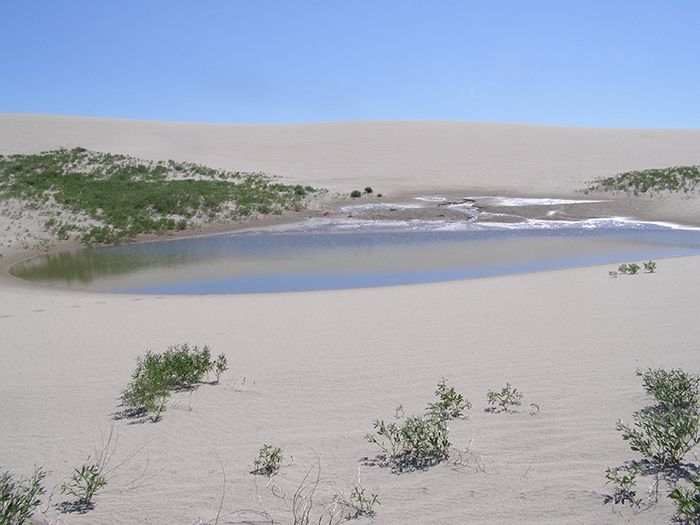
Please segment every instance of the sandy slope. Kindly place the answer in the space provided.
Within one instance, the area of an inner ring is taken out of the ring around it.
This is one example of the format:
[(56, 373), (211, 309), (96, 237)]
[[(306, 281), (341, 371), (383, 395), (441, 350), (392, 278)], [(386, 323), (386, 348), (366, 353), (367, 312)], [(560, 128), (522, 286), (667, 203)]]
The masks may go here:
[[(197, 297), (144, 297), (35, 290), (7, 283), (0, 289), (0, 319), (4, 346), (0, 358), (1, 411), (0, 430), (4, 466), (27, 472), (35, 462), (50, 468), (52, 484), (91, 451), (93, 442), (112, 425), (120, 436), (115, 461), (146, 445), (128, 465), (137, 471), (118, 471), (91, 514), (65, 519), (62, 523), (190, 523), (215, 517), (221, 491), (220, 457), (228, 477), (224, 511), (260, 507), (249, 470), (257, 449), (263, 441), (276, 443), (295, 458), (295, 465), (284, 468), (278, 482), (290, 488), (314, 460), (313, 450), (324, 456), (323, 469), (341, 491), (353, 479), (361, 458), (375, 452), (362, 438), (375, 417), (391, 417), (395, 406), (402, 403), (410, 414), (422, 410), (443, 374), (475, 403), (469, 420), (451, 423), (455, 445), (463, 446), (474, 438), (474, 448), (492, 462), (487, 473), (454, 470), (446, 465), (398, 476), (378, 467), (362, 467), (363, 484), (383, 497), (377, 523), (597, 523), (626, 521), (601, 503), (605, 468), (634, 457), (613, 428), (618, 417), (628, 418), (645, 401), (634, 369), (649, 366), (675, 366), (697, 371), (698, 312), (699, 257), (662, 260), (658, 274), (610, 280), (606, 268), (598, 267), (489, 279), (406, 287), (281, 295)], [(220, 386), (202, 386), (194, 395), (179, 394), (161, 423), (133, 425), (109, 420), (138, 354), (183, 341), (204, 344), (228, 353), (233, 368)], [(485, 392), (508, 381), (525, 391), (527, 401), (541, 404), (539, 416), (484, 414)], [(672, 510), (666, 502), (634, 519), (637, 523), (667, 522)], [(290, 519), (258, 478), (263, 507), (285, 523)], [(133, 489), (131, 480), (148, 463), (151, 468)]]
[[(605, 468), (635, 457), (613, 428), (618, 417), (627, 418), (645, 402), (635, 369), (650, 366), (681, 367), (698, 372), (700, 256), (659, 261), (659, 274), (612, 279), (599, 267), (449, 283), (362, 290), (247, 296), (169, 297), (94, 294), (45, 289), (0, 276), (0, 465), (16, 472), (29, 472), (33, 464), (43, 464), (52, 472), (47, 480), (50, 487), (93, 451), (93, 443), (111, 428), (119, 435), (113, 465), (138, 452), (111, 476), (92, 513), (61, 517), (60, 523), (187, 524), (214, 519), (222, 495), (222, 465), (227, 477), (223, 513), (241, 509), (265, 509), (283, 524), (290, 521), (283, 502), (271, 496), (263, 480), (247, 473), (262, 442), (278, 443), (295, 461), (276, 478), (279, 485), (291, 491), (320, 453), (324, 478), (318, 504), (353, 481), (362, 458), (376, 452), (363, 438), (375, 417), (391, 418), (395, 405), (403, 404), (408, 414), (421, 411), (443, 375), (475, 403), (468, 420), (450, 424), (454, 444), (463, 448), (470, 441), (488, 465), (485, 473), (443, 466), (398, 476), (378, 467), (361, 466), (362, 484), (381, 495), (378, 523), (665, 523), (673, 512), (667, 500), (637, 516), (602, 505)], [(700, 131), (598, 130), (447, 123), (370, 123), (259, 127), (182, 125), (93, 119), (0, 115), (0, 153), (78, 145), (154, 158), (173, 158), (238, 169), (260, 169), (341, 191), (368, 184), (393, 191), (427, 191), (444, 188), (541, 195), (566, 195), (590, 177), (632, 168), (700, 162)], [(134, 425), (110, 419), (139, 354), (185, 341), (228, 353), (231, 369), (220, 384), (176, 396), (162, 423)], [(503, 386), (509, 380), (542, 408), (539, 416), (484, 414), (486, 390)], [(697, 201), (687, 201), (688, 210), (697, 212)], [(241, 523), (239, 515), (218, 523)]]
[(385, 192), (463, 188), (473, 191), (483, 190), (535, 194), (570, 193), (592, 178), (631, 169), (700, 163), (700, 131), (596, 129), (453, 122), (370, 122), (291, 125), (204, 125), (89, 118), (0, 114), (0, 153), (29, 152), (60, 147), (81, 146), (96, 150), (130, 154), (153, 160), (170, 159), (199, 162), (219, 168), (267, 171), (306, 184), (312, 184), (343, 192), (368, 185)]

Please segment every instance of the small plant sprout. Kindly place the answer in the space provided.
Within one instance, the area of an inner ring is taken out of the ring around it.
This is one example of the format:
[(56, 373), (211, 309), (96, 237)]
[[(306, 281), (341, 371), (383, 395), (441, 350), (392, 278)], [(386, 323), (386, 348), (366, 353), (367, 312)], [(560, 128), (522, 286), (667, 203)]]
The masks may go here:
[(400, 405), (396, 407), (394, 415), (395, 419), (400, 419), (404, 417), (405, 415), (405, 410), (403, 406), (404, 405)]
[(448, 387), (446, 379), (444, 377), (438, 384), (435, 393), (437, 401), (428, 405), (427, 412), (431, 416), (440, 418), (446, 420), (461, 418), (464, 416), (464, 411), (471, 408), (471, 404), (463, 395), (456, 392), (454, 387)]
[(17, 479), (8, 471), (0, 472), (0, 524), (15, 525), (21, 525), (28, 522), (34, 511), (41, 503), (39, 497), (45, 493), (43, 483), (46, 473), (41, 467), (35, 467), (33, 474), (28, 478), (21, 477)]
[(625, 468), (609, 468), (606, 472), (606, 484), (611, 484), (614, 488), (613, 495), (608, 497), (608, 501), (612, 501), (615, 504), (624, 504), (628, 502), (633, 505), (639, 506), (640, 502), (636, 497), (636, 492), (632, 490), (635, 485), (636, 481), (637, 470), (633, 468), (623, 469)]
[(83, 512), (90, 510), (94, 507), (93, 499), (96, 493), (105, 486), (107, 482), (101, 471), (100, 467), (96, 463), (90, 462), (88, 457), (88, 462), (79, 468), (74, 469), (70, 480), (62, 484), (60, 488), (62, 494), (66, 494), (75, 497), (76, 501), (62, 504), (60, 507), (64, 512)]
[(362, 516), (367, 516), (372, 517), (377, 513), (374, 509), (375, 505), (381, 505), (378, 494), (372, 493), (366, 493), (366, 489), (360, 486), (356, 485), (351, 492), (349, 504), (352, 510), (350, 517), (350, 519), (356, 519)]
[(613, 278), (617, 278), (618, 276), (618, 271), (610, 271), (609, 270), (608, 275)]
[(647, 273), (655, 273), (656, 269), (656, 265), (657, 266), (655, 261), (650, 260), (648, 261), (643, 263), (644, 271)]
[(268, 444), (264, 444), (259, 451), (258, 457), (254, 462), (255, 469), (252, 472), (253, 474), (264, 475), (271, 477), (280, 469), (283, 457), (281, 448)]
[(214, 363), (215, 383), (218, 383), (220, 378), (221, 374), (227, 370), (228, 370), (228, 363), (225, 354), (221, 353), (217, 358), (217, 359)]
[(632, 263), (628, 265), (628, 272), (630, 275), (634, 275), (638, 273), (640, 269), (640, 267), (639, 265), (635, 263)]
[(350, 193), (350, 197), (353, 198), (357, 198), (361, 197), (362, 193), (362, 192), (358, 190), (354, 190)]
[(674, 486), (673, 490), (669, 493), (669, 498), (673, 500), (676, 504), (676, 515), (680, 523), (696, 524), (700, 524), (700, 473), (692, 481), (692, 487), (683, 487), (679, 485)]
[(501, 391), (488, 391), (487, 396), (487, 400), (490, 405), (485, 411), (496, 413), (506, 412), (507, 413), (516, 413), (515, 407), (520, 406), (523, 397), (522, 393), (508, 383)]
[(531, 403), (529, 404), (530, 408), (529, 415), (532, 416), (539, 414), (540, 410), (540, 408), (539, 404), (535, 403)]

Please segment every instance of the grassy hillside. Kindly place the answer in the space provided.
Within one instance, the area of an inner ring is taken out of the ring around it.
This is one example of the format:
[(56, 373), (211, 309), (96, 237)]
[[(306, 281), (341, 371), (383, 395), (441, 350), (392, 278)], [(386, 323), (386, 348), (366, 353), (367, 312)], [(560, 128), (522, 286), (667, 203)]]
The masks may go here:
[(700, 185), (700, 166), (675, 166), (677, 167), (660, 168), (626, 172), (610, 177), (597, 179), (583, 192), (601, 192), (620, 191), (630, 194), (637, 195), (663, 191), (689, 193), (697, 191)]
[[(160, 233), (218, 220), (236, 220), (253, 215), (278, 214), (284, 211), (301, 209), (309, 196), (317, 191), (311, 187), (281, 184), (265, 174), (223, 171), (196, 164), (169, 161), (149, 162), (126, 156), (87, 151), (81, 148), (43, 152), (39, 154), (0, 156), (0, 200), (16, 199), (29, 208), (46, 208), (45, 228), (61, 239), (76, 237), (88, 244), (120, 242), (142, 233)], [(67, 221), (65, 211), (70, 212)]]

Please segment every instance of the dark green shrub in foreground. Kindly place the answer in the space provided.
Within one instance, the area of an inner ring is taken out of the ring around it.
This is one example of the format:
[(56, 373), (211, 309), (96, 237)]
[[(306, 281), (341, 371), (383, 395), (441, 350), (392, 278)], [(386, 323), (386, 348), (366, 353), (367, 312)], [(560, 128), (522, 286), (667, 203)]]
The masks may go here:
[(136, 368), (132, 375), (132, 381), (122, 393), (121, 399), (124, 405), (134, 412), (134, 415), (152, 414), (152, 420), (157, 422), (165, 408), (171, 391), (192, 388), (203, 381), (204, 377), (211, 372), (215, 373), (217, 383), (221, 374), (228, 368), (226, 356), (222, 354), (213, 362), (209, 347), (190, 346), (186, 344), (170, 347), (166, 352), (160, 353), (147, 352), (145, 356), (138, 358)]
[(700, 474), (693, 479), (691, 487), (684, 487), (676, 485), (670, 493), (668, 497), (676, 503), (676, 514), (678, 519), (681, 523), (700, 524)]
[(45, 493), (42, 483), (46, 475), (43, 469), (40, 467), (35, 469), (31, 477), (15, 479), (11, 473), (6, 471), (0, 473), (0, 525), (20, 525), (26, 522), (32, 515), (34, 511), (41, 503), (39, 497)]
[(368, 194), (372, 194), (373, 193), (373, 189), (370, 187), (366, 187), (364, 190), (364, 192)]
[(649, 396), (655, 400), (656, 404), (644, 408), (634, 414), (632, 427), (619, 420), (616, 427), (622, 434), (623, 439), (629, 442), (632, 450), (639, 452), (647, 459), (661, 466), (679, 465), (684, 457), (700, 440), (700, 379), (695, 375), (689, 374), (681, 370), (649, 369), (645, 372), (637, 372), (642, 378), (643, 386)]
[(358, 198), (361, 197), (362, 193), (358, 190), (354, 190), (350, 193), (350, 197), (354, 198)]

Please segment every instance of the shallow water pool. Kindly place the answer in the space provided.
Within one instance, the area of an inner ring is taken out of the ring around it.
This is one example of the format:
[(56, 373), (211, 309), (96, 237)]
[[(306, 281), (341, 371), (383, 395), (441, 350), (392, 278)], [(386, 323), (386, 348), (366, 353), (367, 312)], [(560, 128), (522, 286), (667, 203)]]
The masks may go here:
[(17, 264), (9, 270), (14, 276), (50, 285), (96, 291), (160, 294), (207, 294), (285, 292), (411, 284), (480, 277), (674, 256), (700, 254), (700, 230), (657, 223), (634, 222), (622, 219), (597, 219), (585, 221), (531, 221), (515, 224), (424, 221), (360, 221), (319, 219), (281, 227), (229, 234), (101, 248), (93, 248), (38, 257)]

